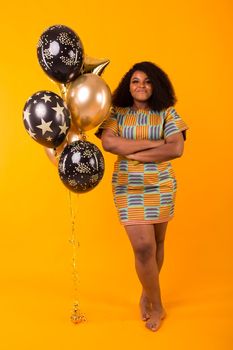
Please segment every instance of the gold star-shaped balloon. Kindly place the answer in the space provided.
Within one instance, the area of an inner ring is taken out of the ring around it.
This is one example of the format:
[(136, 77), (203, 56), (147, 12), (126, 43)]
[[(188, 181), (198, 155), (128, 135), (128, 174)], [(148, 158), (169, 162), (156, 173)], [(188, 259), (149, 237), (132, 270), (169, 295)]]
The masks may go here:
[(92, 57), (85, 55), (84, 58), (84, 62), (82, 70), (82, 74), (88, 73), (92, 73), (101, 76), (107, 66), (110, 62), (110, 60), (106, 59), (101, 59)]
[[(83, 66), (81, 70), (80, 75), (84, 74), (89, 73), (95, 74), (101, 76), (107, 66), (110, 62), (110, 60), (106, 59), (101, 59), (92, 57), (85, 55), (84, 57)], [(58, 86), (61, 93), (61, 95), (64, 101), (66, 101), (66, 98), (69, 87), (71, 83), (57, 83)]]

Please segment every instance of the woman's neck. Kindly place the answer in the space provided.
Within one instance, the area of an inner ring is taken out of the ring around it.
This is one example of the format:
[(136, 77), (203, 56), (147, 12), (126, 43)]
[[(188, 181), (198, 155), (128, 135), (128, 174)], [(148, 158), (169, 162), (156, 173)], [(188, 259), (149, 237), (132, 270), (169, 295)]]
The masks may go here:
[(132, 105), (133, 109), (137, 110), (138, 109), (149, 109), (148, 103), (145, 101), (146, 102), (134, 101), (133, 106)]

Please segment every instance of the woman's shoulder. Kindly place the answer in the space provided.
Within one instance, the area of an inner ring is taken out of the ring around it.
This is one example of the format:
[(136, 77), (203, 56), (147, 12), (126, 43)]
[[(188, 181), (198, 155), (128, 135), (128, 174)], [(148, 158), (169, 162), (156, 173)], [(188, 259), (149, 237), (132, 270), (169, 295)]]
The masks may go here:
[(116, 115), (121, 115), (123, 116), (127, 114), (129, 110), (129, 107), (125, 107), (113, 106), (112, 109), (112, 113)]
[(165, 119), (166, 118), (171, 115), (172, 115), (176, 116), (177, 114), (177, 112), (174, 106), (171, 106), (167, 107), (163, 109), (158, 112), (157, 112), (161, 117)]

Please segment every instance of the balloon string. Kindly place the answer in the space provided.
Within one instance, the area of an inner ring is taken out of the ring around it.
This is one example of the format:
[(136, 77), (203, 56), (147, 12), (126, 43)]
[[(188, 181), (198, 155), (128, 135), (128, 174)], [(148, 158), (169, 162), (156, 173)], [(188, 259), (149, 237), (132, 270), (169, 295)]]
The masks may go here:
[(78, 288), (79, 280), (78, 276), (77, 257), (77, 251), (80, 246), (80, 244), (77, 238), (76, 221), (76, 215), (77, 209), (75, 212), (74, 210), (74, 206), (72, 202), (72, 195), (70, 191), (69, 192), (70, 213), (71, 217), (71, 236), (69, 240), (69, 244), (70, 242), (72, 246), (72, 274), (73, 282), (74, 298), (74, 302), (72, 311), (71, 316), (71, 321), (75, 324), (81, 323), (82, 322), (86, 320), (85, 316), (81, 313), (81, 311), (79, 307), (78, 298)]
[(57, 148), (54, 148), (54, 155), (57, 160), (59, 159), (59, 154), (58, 156)]
[(87, 135), (85, 134), (86, 133), (82, 131), (80, 132), (81, 138), (84, 142), (85, 141), (87, 140)]

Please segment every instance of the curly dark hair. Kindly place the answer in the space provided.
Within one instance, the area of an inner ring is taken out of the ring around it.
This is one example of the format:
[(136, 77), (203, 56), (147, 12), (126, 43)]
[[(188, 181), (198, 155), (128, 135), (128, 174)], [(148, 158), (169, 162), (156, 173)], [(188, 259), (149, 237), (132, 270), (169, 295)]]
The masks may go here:
[(150, 108), (156, 111), (160, 111), (166, 108), (173, 106), (177, 101), (174, 90), (169, 78), (165, 72), (155, 64), (151, 62), (143, 61), (145, 62), (136, 63), (123, 77), (118, 86), (113, 93), (112, 100), (113, 106), (124, 107), (128, 107), (133, 105), (133, 99), (129, 90), (130, 80), (132, 76), (135, 71), (141, 71), (145, 73), (151, 81), (153, 89), (152, 95), (148, 101), (148, 104)]

